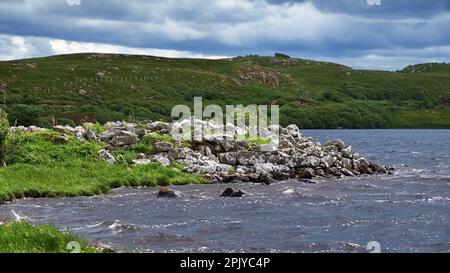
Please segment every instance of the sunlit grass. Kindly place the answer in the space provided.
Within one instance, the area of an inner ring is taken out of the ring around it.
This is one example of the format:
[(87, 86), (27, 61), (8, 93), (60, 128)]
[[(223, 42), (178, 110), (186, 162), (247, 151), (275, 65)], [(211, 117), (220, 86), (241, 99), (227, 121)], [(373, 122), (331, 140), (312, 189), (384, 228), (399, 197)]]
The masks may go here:
[[(54, 143), (52, 139), (54, 132), (40, 133), (22, 134), (14, 135), (8, 143), (7, 167), (0, 168), (0, 201), (8, 201), (18, 198), (24, 198), (89, 196), (106, 193), (112, 189), (123, 186), (133, 187), (144, 186), (159, 186), (193, 184), (207, 182), (202, 176), (184, 173), (174, 167), (164, 167), (158, 164), (153, 164), (141, 166), (133, 166), (129, 164), (145, 147), (151, 148), (151, 142), (143, 142), (144, 147), (137, 147), (140, 149), (118, 150), (115, 155), (119, 163), (115, 165), (109, 165), (105, 162), (99, 160), (98, 153), (103, 144), (79, 140), (72, 138), (62, 144)], [(158, 139), (168, 139), (164, 136), (160, 137), (154, 136)]]
[(111, 166), (104, 163), (100, 162), (98, 163), (90, 163), (74, 166), (51, 166), (41, 165), (37, 166), (28, 164), (18, 164), (4, 168), (0, 168), (0, 201), (8, 201), (18, 198), (30, 197), (34, 198), (47, 197), (60, 197), (91, 196), (106, 193), (112, 189), (123, 186), (131, 187), (146, 186), (159, 186), (192, 184), (205, 183), (205, 179), (201, 176), (184, 173), (177, 170), (155, 164), (130, 167), (122, 165)]
[(76, 242), (81, 246), (80, 253), (90, 253), (101, 252), (101, 250), (90, 247), (82, 240), (68, 232), (62, 232), (55, 228), (49, 225), (41, 225), (37, 226), (24, 222), (13, 222), (0, 225), (0, 253), (69, 253), (73, 250), (67, 247), (69, 242)]

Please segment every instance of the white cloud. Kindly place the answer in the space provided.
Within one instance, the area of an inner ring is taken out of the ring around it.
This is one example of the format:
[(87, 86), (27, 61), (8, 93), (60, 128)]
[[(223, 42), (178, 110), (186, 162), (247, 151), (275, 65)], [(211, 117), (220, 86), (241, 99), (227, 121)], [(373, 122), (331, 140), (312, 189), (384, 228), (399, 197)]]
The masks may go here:
[(40, 55), (52, 54), (48, 50), (48, 45), (46, 49), (45, 42), (43, 45), (41, 39), (33, 37), (29, 37), (29, 38), (18, 36), (4, 35), (0, 34), (0, 60), (9, 60), (27, 58)]
[(373, 70), (380, 70), (391, 71), (400, 70), (409, 65), (430, 62), (434, 62), (438, 60), (431, 58), (426, 58), (406, 56), (387, 56), (372, 54), (367, 54), (367, 55), (351, 57), (317, 58), (320, 60), (330, 62), (328, 61), (344, 64), (351, 67), (356, 69)]
[[(381, 8), (370, 7), (373, 12), (368, 16), (368, 12), (340, 12), (335, 8), (351, 1), (332, 1), (329, 9), (320, 8), (319, 1), (292, 2), (281, 4), (266, 0), (151, 0), (131, 0), (127, 3), (117, 0), (82, 1), (82, 6), (69, 6), (62, 0), (37, 1), (33, 0), (13, 1), (0, 0), (0, 33), (16, 33), (30, 36), (12, 36), (0, 35), (0, 60), (70, 53), (91, 52), (141, 54), (171, 57), (195, 57), (216, 58), (233, 54), (264, 54), (282, 51), (292, 56), (335, 61), (359, 68), (398, 69), (407, 64), (431, 60), (448, 61), (447, 51), (442, 48), (450, 44), (448, 29), (450, 25), (450, 14), (446, 11), (436, 12), (428, 16), (385, 16)], [(52, 38), (29, 37), (31, 36), (47, 36)], [(365, 10), (369, 7), (363, 1)]]
[[(69, 41), (58, 39), (51, 39), (43, 37), (26, 37), (6, 35), (0, 34), (0, 60), (11, 60), (34, 57), (53, 55), (79, 53), (115, 53), (126, 54), (147, 55), (164, 57), (185, 58), (201, 58), (214, 59), (227, 58), (227, 56), (208, 55), (198, 54), (187, 51), (170, 50), (149, 48), (140, 48), (121, 46), (109, 44)], [(43, 44), (48, 46), (42, 46)]]
[[(33, 57), (37, 57), (62, 54), (83, 53), (112, 53), (144, 55), (179, 58), (199, 58), (216, 59), (227, 58), (230, 56), (204, 55), (185, 51), (145, 48), (128, 47), (109, 44), (80, 42), (57, 39), (51, 39), (40, 37), (27, 37), (4, 35), (0, 34), (0, 60), (13, 60)], [(335, 62), (347, 65), (356, 69), (364, 69), (395, 70), (401, 69), (411, 64), (440, 61), (446, 56), (450, 56), (450, 46), (444, 46), (440, 47), (429, 47), (421, 49), (412, 49), (398, 48), (386, 50), (376, 50), (359, 52), (357, 55), (344, 57), (327, 57), (307, 56), (312, 59)]]
[(366, 69), (385, 70), (390, 71), (399, 70), (409, 65), (423, 63), (449, 61), (447, 56), (450, 56), (450, 46), (438, 46), (436, 47), (429, 47), (418, 49), (396, 48), (385, 50), (375, 50), (363, 52), (354, 56), (340, 57), (319, 57), (318, 60), (326, 61), (330, 61), (343, 64), (358, 69)]

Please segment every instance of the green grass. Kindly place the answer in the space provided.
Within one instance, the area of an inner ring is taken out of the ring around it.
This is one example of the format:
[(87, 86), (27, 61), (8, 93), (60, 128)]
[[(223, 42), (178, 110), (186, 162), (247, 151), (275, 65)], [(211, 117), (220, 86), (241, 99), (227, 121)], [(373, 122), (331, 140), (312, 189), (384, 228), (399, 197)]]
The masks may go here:
[(66, 164), (75, 165), (84, 162), (97, 161), (98, 154), (103, 145), (92, 141), (88, 141), (82, 142), (72, 136), (66, 143), (57, 143), (55, 140), (59, 134), (53, 131), (43, 131), (45, 132), (25, 133), (19, 133), (8, 139), (7, 144), (8, 150), (5, 161), (8, 165), (21, 163), (24, 164), (43, 165)]
[(158, 165), (151, 165), (128, 167), (121, 165), (110, 166), (105, 163), (88, 163), (84, 165), (68, 166), (61, 166), (18, 164), (4, 168), (0, 168), (0, 201), (9, 201), (17, 198), (32, 197), (30, 198), (53, 197), (91, 196), (106, 193), (112, 189), (123, 186), (131, 187), (146, 186), (161, 186), (206, 183), (203, 177), (180, 172), (169, 168)]
[[(340, 65), (309, 60), (251, 56), (220, 60), (178, 59), (108, 54), (74, 54), (16, 61), (0, 62), (0, 82), (8, 84), (6, 100), (10, 121), (26, 125), (33, 124), (49, 127), (53, 116), (62, 123), (104, 122), (114, 120), (170, 120), (171, 108), (178, 104), (192, 105), (194, 96), (204, 97), (204, 104), (232, 105), (277, 104), (281, 107), (281, 124), (295, 123), (302, 128), (373, 128), (416, 127), (415, 119), (407, 119), (398, 123), (398, 113), (403, 112), (418, 116), (437, 107), (450, 108), (450, 76), (450, 64), (426, 64), (411, 66), (399, 72), (356, 70)], [(450, 127), (450, 118), (447, 111), (442, 111), (440, 116), (429, 115), (427, 127)], [(273, 73), (273, 78), (264, 78), (258, 73)]]
[(49, 225), (43, 225), (35, 226), (25, 222), (16, 222), (12, 223), (0, 224), (0, 253), (69, 253), (72, 251), (66, 247), (69, 242), (76, 242), (80, 244), (81, 249), (81, 253), (91, 253), (102, 252), (99, 250), (88, 246), (86, 243), (70, 233), (66, 232), (62, 232)]
[(164, 134), (160, 135), (160, 134), (153, 133), (145, 136), (144, 137), (142, 141), (142, 143), (146, 144), (150, 144), (152, 145), (156, 143), (157, 142), (171, 142), (173, 143), (174, 141), (170, 135), (166, 135)]
[[(144, 186), (156, 186), (179, 185), (202, 183), (207, 183), (202, 176), (184, 173), (169, 167), (163, 167), (157, 164), (141, 166), (131, 166), (131, 161), (136, 158), (140, 150), (140, 146), (129, 150), (116, 150), (115, 155), (120, 164), (110, 165), (98, 159), (98, 152), (104, 145), (91, 141), (80, 141), (75, 138), (71, 138), (65, 143), (53, 142), (57, 133), (50, 131), (35, 133), (22, 133), (11, 136), (7, 143), (8, 152), (6, 157), (7, 167), (0, 168), (0, 202), (10, 201), (16, 198), (22, 198), (90, 196), (106, 193), (112, 189), (123, 186), (133, 187)], [(148, 145), (142, 142), (143, 146)], [(162, 139), (167, 139), (163, 135)]]
[(271, 144), (272, 142), (273, 141), (269, 138), (255, 137), (257, 138), (247, 138), (247, 140), (251, 143), (256, 145), (260, 145)]
[(450, 115), (450, 108), (435, 108), (433, 109), (428, 109), (424, 111), (419, 112), (409, 111), (403, 111), (396, 114), (393, 120), (394, 127), (409, 128), (407, 127), (416, 128), (425, 128), (423, 129), (432, 128), (448, 128), (448, 124)]
[(105, 131), (106, 131), (106, 127), (105, 129), (104, 126), (97, 122), (96, 123), (86, 124), (85, 125), (86, 128), (92, 130), (94, 133), (99, 134)]

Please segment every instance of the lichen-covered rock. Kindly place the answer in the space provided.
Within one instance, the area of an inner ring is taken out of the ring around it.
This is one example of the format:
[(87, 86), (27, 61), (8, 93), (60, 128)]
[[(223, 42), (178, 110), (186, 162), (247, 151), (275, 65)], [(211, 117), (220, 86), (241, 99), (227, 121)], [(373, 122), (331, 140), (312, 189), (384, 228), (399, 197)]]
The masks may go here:
[(334, 166), (335, 166), (335, 164), (337, 160), (334, 156), (330, 155), (326, 155), (326, 156), (322, 158), (321, 163), (323, 163), (326, 168), (330, 168)]
[(147, 127), (150, 131), (155, 132), (159, 132), (163, 134), (166, 134), (170, 132), (171, 128), (171, 124), (163, 122), (162, 122), (156, 121), (158, 122), (155, 122), (147, 124)]
[(84, 138), (87, 140), (97, 141), (98, 140), (97, 136), (91, 129), (87, 129), (84, 134)]
[(28, 133), (39, 132), (48, 131), (48, 129), (35, 126), (31, 126), (27, 127), (23, 126), (20, 126), (16, 127), (10, 127), (10, 132), (13, 133)]
[(339, 140), (334, 140), (326, 142), (323, 146), (325, 147), (334, 146), (338, 148), (340, 150), (344, 149), (346, 147), (345, 143), (341, 140), (337, 139)]
[(109, 142), (113, 137), (116, 133), (116, 130), (108, 130), (106, 131), (105, 131), (99, 134), (98, 139), (99, 137), (100, 141), (107, 142)]
[(343, 175), (348, 176), (355, 176), (355, 174), (346, 168), (342, 168), (341, 170), (340, 168), (340, 171)]
[(99, 159), (107, 162), (108, 164), (112, 165), (116, 163), (116, 159), (114, 157), (111, 153), (104, 149), (103, 149), (99, 151)]
[(136, 159), (132, 160), (132, 163), (135, 165), (148, 165), (153, 163), (153, 161), (149, 159)]
[(167, 152), (174, 147), (172, 143), (160, 141), (161, 142), (157, 142), (154, 144), (155, 152)]
[(343, 158), (341, 162), (342, 166), (348, 170), (352, 169), (353, 168), (353, 164), (351, 159), (347, 158)]
[(308, 156), (302, 163), (303, 166), (306, 167), (311, 167), (311, 168), (319, 166), (320, 162), (321, 162), (319, 158), (315, 156)]
[(255, 165), (254, 163), (255, 173), (258, 175), (268, 175), (272, 173), (274, 171), (275, 165), (271, 163), (256, 163)]
[(186, 148), (170, 148), (168, 152), (170, 160), (175, 160), (184, 159), (188, 156), (186, 155), (191, 152), (191, 150)]
[(315, 173), (314, 169), (310, 168), (306, 168), (299, 171), (301, 172), (298, 173), (298, 177), (302, 179), (313, 179), (311, 178), (315, 177)]
[(217, 172), (228, 171), (226, 172), (233, 170), (233, 166), (225, 164), (221, 164), (215, 161), (211, 160), (208, 160), (204, 161), (199, 164), (190, 166), (184, 170), (190, 173), (194, 173), (195, 172), (205, 174), (212, 174)]
[(262, 163), (266, 162), (266, 158), (265, 155), (257, 152), (247, 151), (242, 151), (237, 153), (237, 162), (242, 165), (254, 165), (258, 163)]
[(157, 156), (153, 158), (154, 161), (158, 163), (162, 166), (166, 166), (164, 167), (170, 166), (171, 163), (169, 159), (163, 156)]
[(286, 129), (290, 135), (296, 138), (301, 138), (302, 136), (300, 132), (299, 127), (296, 125), (290, 125), (286, 127)]
[(55, 131), (59, 133), (66, 134), (73, 134), (74, 130), (75, 129), (69, 126), (65, 126), (57, 125), (52, 127), (53, 131)]
[(64, 144), (68, 142), (69, 140), (69, 136), (68, 136), (64, 134), (60, 135), (53, 136), (51, 137), (51, 141), (56, 144)]
[(342, 151), (342, 156), (346, 158), (352, 159), (353, 157), (352, 150), (352, 146), (349, 146), (347, 147), (343, 149), (342, 149), (341, 153)]
[(138, 138), (136, 134), (128, 131), (122, 131), (116, 131), (109, 143), (112, 146), (117, 147), (130, 146), (135, 144), (138, 142)]
[(354, 163), (355, 169), (361, 173), (361, 174), (365, 174), (368, 173), (369, 169), (369, 163), (365, 158), (361, 158), (354, 161)]
[(237, 153), (235, 152), (230, 152), (226, 153), (222, 153), (218, 155), (219, 160), (222, 164), (233, 165), (233, 166), (237, 164)]

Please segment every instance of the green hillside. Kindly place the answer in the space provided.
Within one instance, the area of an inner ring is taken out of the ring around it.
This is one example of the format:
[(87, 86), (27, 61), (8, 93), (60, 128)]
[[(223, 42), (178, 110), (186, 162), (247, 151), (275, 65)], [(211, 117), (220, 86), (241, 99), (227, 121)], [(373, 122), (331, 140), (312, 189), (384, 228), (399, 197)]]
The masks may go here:
[(54, 115), (60, 124), (71, 124), (86, 121), (97, 121), (101, 122), (124, 119), (151, 120), (168, 120), (173, 106), (177, 104), (192, 104), (194, 96), (203, 96), (204, 103), (227, 104), (278, 104), (281, 108), (281, 120), (283, 124), (294, 123), (305, 128), (450, 128), (450, 64), (426, 64), (408, 67), (399, 72), (367, 71), (356, 70), (337, 64), (290, 58), (280, 55), (276, 57), (250, 56), (219, 60), (187, 59), (171, 59), (158, 57), (111, 54), (75, 54), (5, 62), (0, 62), (0, 83), (7, 85), (6, 109), (13, 124), (49, 126)]
[(425, 64), (410, 65), (405, 68), (400, 72), (411, 73), (440, 73), (449, 75), (450, 71), (450, 64), (444, 63), (423, 63)]

